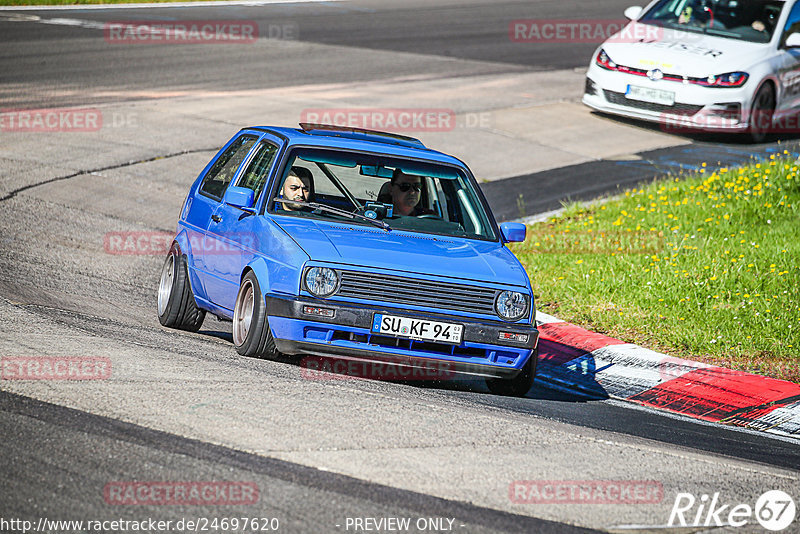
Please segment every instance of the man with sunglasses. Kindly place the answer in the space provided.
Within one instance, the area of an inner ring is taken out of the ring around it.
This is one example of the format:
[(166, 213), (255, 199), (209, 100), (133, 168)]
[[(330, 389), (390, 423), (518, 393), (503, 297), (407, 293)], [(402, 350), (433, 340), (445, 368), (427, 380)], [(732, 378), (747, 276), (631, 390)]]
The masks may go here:
[(432, 211), (418, 205), (421, 198), (421, 194), (423, 185), (420, 176), (405, 174), (400, 168), (396, 168), (393, 173), (391, 181), (391, 196), (394, 207), (393, 215), (416, 216), (433, 213)]

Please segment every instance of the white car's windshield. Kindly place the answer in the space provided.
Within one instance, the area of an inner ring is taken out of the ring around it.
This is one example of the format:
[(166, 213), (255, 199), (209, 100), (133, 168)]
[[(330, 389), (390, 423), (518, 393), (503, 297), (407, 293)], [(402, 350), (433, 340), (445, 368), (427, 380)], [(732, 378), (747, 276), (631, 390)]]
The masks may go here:
[(708, 34), (721, 37), (760, 43), (769, 42), (775, 31), (781, 10), (786, 2), (771, 0), (662, 0), (641, 17), (639, 22), (675, 29)]
[(401, 230), (496, 241), (497, 236), (478, 194), (463, 169), (439, 164), (359, 153), (307, 148), (299, 148), (292, 151), (275, 190), (271, 212), (286, 215), (333, 220), (358, 224), (370, 224), (390, 230)]

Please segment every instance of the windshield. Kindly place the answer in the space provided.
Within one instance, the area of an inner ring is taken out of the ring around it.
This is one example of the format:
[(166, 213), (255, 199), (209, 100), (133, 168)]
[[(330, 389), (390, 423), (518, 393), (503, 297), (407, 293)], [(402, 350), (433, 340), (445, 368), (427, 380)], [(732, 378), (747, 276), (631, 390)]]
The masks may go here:
[(763, 43), (769, 42), (775, 30), (784, 2), (773, 0), (661, 0), (641, 18), (639, 22), (692, 32), (703, 33), (726, 38)]
[(308, 148), (299, 148), (292, 151), (275, 190), (269, 211), (277, 214), (375, 226), (387, 231), (400, 230), (495, 241), (497, 235), (475, 189), (462, 169), (439, 164), (360, 153)]

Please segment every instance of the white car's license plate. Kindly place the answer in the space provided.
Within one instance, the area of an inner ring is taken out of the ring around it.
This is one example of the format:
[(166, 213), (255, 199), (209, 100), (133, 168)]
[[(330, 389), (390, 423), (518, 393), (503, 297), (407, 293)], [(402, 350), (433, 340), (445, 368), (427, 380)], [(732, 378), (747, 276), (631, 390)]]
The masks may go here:
[(675, 101), (675, 93), (673, 92), (663, 90), (630, 85), (627, 85), (626, 96), (629, 99), (666, 105), (674, 105)]
[(382, 314), (375, 314), (371, 331), (375, 333), (418, 340), (440, 342), (452, 344), (460, 344), (463, 332), (463, 325), (451, 323), (447, 323)]

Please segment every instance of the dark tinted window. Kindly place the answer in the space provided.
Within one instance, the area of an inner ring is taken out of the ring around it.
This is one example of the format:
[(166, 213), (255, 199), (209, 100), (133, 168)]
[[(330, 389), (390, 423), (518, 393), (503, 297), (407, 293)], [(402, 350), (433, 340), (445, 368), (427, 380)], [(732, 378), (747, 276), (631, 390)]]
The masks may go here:
[(271, 164), (277, 151), (277, 147), (268, 143), (262, 143), (258, 149), (250, 164), (239, 180), (238, 186), (253, 190), (255, 194), (253, 198), (257, 199), (264, 187), (271, 167)]
[(788, 17), (781, 39), (781, 45), (783, 45), (788, 37), (793, 33), (800, 32), (800, 2), (794, 5)]
[(239, 167), (246, 157), (258, 137), (250, 135), (242, 135), (233, 142), (216, 161), (204, 178), (200, 188), (202, 192), (217, 199), (221, 199), (228, 185)]
[[(759, 43), (768, 43), (776, 29), (777, 21), (786, 2), (779, 0), (660, 0), (638, 21), (664, 28), (662, 42), (683, 41), (679, 46), (688, 46), (687, 50), (691, 50), (691, 36), (686, 36), (684, 32), (697, 33), (704, 33), (715, 36)], [(671, 37), (667, 41), (663, 37)]]

